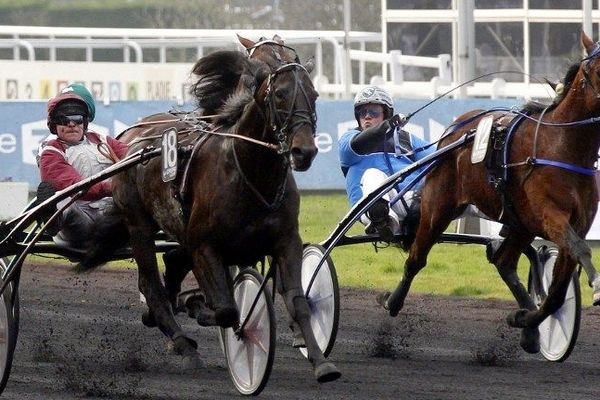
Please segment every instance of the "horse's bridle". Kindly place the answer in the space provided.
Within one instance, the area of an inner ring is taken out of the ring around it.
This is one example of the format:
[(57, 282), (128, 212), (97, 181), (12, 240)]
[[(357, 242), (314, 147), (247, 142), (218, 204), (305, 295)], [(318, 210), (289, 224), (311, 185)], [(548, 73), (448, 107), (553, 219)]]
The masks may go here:
[[(246, 49), (249, 58), (252, 58), (253, 54), (257, 48), (263, 45), (274, 45), (278, 46), (282, 48), (286, 48), (294, 53), (294, 63), (301, 63), (295, 49), (277, 41), (264, 38), (260, 38), (258, 42), (253, 45), (253, 46)], [(284, 62), (281, 57), (277, 52), (272, 49), (273, 56), (279, 61), (280, 64)]]
[[(274, 133), (279, 145), (278, 154), (288, 154), (290, 150), (289, 142), (291, 138), (290, 135), (298, 126), (305, 124), (309, 124), (312, 130), (314, 136), (316, 129), (316, 113), (312, 106), (308, 95), (304, 86), (301, 81), (299, 74), (303, 72), (307, 74), (309, 73), (301, 64), (293, 62), (282, 65), (267, 77), (267, 86), (265, 96), (265, 103), (266, 109), (265, 117), (266, 123)], [(278, 75), (287, 71), (292, 71), (294, 78), (294, 88), (290, 108), (286, 110), (277, 108), (275, 96), (276, 96), (273, 86)], [(300, 90), (310, 109), (296, 109), (295, 105)]]

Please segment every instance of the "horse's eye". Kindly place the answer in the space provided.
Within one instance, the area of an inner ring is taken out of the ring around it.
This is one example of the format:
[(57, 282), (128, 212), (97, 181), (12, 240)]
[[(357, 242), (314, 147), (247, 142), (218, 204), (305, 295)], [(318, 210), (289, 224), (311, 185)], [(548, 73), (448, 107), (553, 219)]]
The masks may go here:
[(274, 94), (277, 99), (281, 99), (285, 98), (285, 91), (283, 89), (279, 88), (274, 91)]

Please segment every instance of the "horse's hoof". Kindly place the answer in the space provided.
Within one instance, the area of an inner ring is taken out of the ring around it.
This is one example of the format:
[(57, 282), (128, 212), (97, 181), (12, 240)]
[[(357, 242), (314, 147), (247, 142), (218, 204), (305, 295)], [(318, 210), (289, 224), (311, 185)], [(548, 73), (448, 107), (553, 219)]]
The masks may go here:
[(196, 350), (198, 346), (195, 341), (182, 334), (178, 334), (172, 338), (172, 351), (177, 355), (188, 356), (196, 354)]
[(385, 293), (380, 293), (376, 298), (377, 301), (384, 309), (389, 311), (389, 315), (392, 317), (396, 317), (399, 313), (399, 312), (402, 307), (396, 307), (390, 306), (389, 301), (390, 295), (391, 297), (391, 292), (383, 292)]
[(389, 297), (391, 294), (391, 292), (384, 292), (377, 295), (376, 298), (377, 303), (382, 306), (385, 310), (389, 310), (389, 307), (387, 301)]
[(289, 326), (290, 330), (292, 331), (293, 337), (292, 347), (295, 348), (305, 348), (306, 346), (305, 340), (302, 334), (299, 324), (294, 321), (292, 321)]
[(228, 307), (224, 307), (215, 311), (215, 319), (217, 325), (223, 328), (227, 328), (234, 327), (239, 321), (239, 316), (237, 308)]
[(292, 347), (295, 348), (305, 348), (306, 346), (305, 340), (304, 339), (302, 335), (295, 335), (293, 339)]
[(183, 369), (188, 371), (201, 369), (205, 367), (204, 363), (201, 359), (198, 353), (194, 351), (195, 352), (190, 352), (190, 353), (183, 356)]
[(535, 354), (539, 353), (540, 349), (539, 336), (539, 332), (537, 328), (523, 328), (521, 332), (520, 345), (524, 351), (531, 354)]
[(314, 372), (318, 382), (321, 383), (330, 382), (336, 380), (341, 377), (341, 373), (335, 366), (333, 363), (327, 361), (322, 363), (315, 368)]
[(210, 310), (204, 310), (202, 311), (197, 313), (196, 320), (199, 325), (205, 327), (216, 326), (217, 324), (215, 320), (215, 313)]
[(593, 293), (593, 303), (592, 301), (593, 306), (599, 306), (600, 304), (600, 289), (597, 293)]
[(142, 323), (147, 327), (152, 328), (157, 326), (157, 323), (155, 319), (153, 314), (148, 310), (147, 310), (142, 313)]
[(519, 328), (525, 328), (526, 326), (524, 320), (525, 316), (530, 311), (526, 309), (522, 309), (511, 312), (507, 317), (506, 320), (508, 325), (512, 327)]
[(593, 288), (592, 298), (592, 302), (593, 306), (597, 306), (600, 305), (600, 278), (598, 278), (591, 284), (592, 290)]

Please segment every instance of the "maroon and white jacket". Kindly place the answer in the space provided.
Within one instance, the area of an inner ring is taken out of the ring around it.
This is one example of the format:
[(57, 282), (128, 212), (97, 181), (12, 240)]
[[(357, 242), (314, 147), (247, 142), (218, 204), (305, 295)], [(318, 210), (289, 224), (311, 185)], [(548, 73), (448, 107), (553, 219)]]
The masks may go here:
[[(62, 190), (109, 167), (113, 162), (99, 151), (98, 144), (103, 143), (109, 146), (119, 159), (123, 158), (126, 154), (128, 149), (127, 145), (109, 136), (90, 131), (84, 134), (83, 140), (76, 144), (69, 144), (57, 138), (51, 139), (43, 145), (39, 157), (41, 180), (52, 184), (56, 190)], [(94, 201), (112, 194), (110, 179), (94, 184), (81, 198), (83, 200)]]

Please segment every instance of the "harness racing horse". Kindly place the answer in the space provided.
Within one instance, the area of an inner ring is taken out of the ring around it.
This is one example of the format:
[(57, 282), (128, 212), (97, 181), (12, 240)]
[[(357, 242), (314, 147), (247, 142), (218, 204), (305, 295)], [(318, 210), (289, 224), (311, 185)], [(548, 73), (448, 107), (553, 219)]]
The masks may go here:
[[(319, 383), (334, 380), (341, 376), (335, 365), (325, 359), (316, 342), (310, 324), (310, 311), (301, 286), (302, 243), (298, 230), (299, 194), (291, 170), (306, 171), (317, 153), (314, 138), (316, 125), (315, 102), (318, 95), (312, 85), (307, 67), (295, 62), (283, 62), (274, 70), (263, 62), (236, 51), (218, 51), (200, 59), (192, 69), (198, 80), (191, 90), (204, 110), (204, 114), (210, 114), (211, 126), (199, 123), (196, 114), (186, 115), (174, 122), (172, 114), (162, 114), (149, 117), (138, 127), (132, 129), (121, 139), (131, 143), (130, 153), (157, 141), (162, 132), (173, 127), (178, 129), (182, 142), (193, 148), (177, 188), (161, 180), (161, 160), (153, 160), (144, 165), (139, 165), (116, 177), (113, 187), (115, 202), (124, 214), (131, 236), (131, 245), (139, 271), (139, 288), (146, 298), (149, 310), (145, 323), (156, 326), (174, 342), (174, 350), (192, 361), (196, 356), (196, 343), (185, 335), (173, 315), (173, 301), (183, 278), (190, 268), (204, 293), (209, 311), (198, 316), (198, 324), (231, 327), (239, 324), (239, 316), (233, 297), (229, 265), (254, 265), (269, 255), (278, 269), (279, 285), (288, 311), (302, 332), (310, 360)], [(183, 264), (167, 263), (164, 285), (160, 278), (155, 255), (155, 234), (160, 229), (181, 244), (183, 256), (177, 257)], [(185, 139), (195, 134), (199, 137), (190, 143)]]
[[(377, 300), (395, 317), (400, 311), (415, 275), (425, 266), (428, 253), (452, 220), (460, 215), (469, 204), (473, 204), (486, 215), (505, 224), (504, 239), (499, 246), (488, 246), (488, 256), (516, 299), (520, 309), (509, 314), (506, 320), (511, 327), (523, 328), (520, 345), (528, 352), (535, 353), (539, 351), (538, 325), (562, 306), (569, 282), (578, 263), (585, 269), (594, 292), (593, 299), (596, 306), (600, 301), (600, 280), (592, 264), (591, 250), (584, 240), (597, 211), (598, 195), (594, 176), (600, 141), (600, 46), (582, 33), (582, 43), (588, 56), (570, 68), (564, 79), (564, 91), (548, 106), (531, 104), (525, 107), (530, 113), (522, 113), (476, 110), (463, 114), (447, 129), (438, 147), (443, 147), (474, 131), (483, 118), (492, 118), (495, 132), (508, 131), (501, 168), (506, 175), (505, 179), (495, 179), (495, 187), (489, 184), (490, 176), (483, 162), (471, 163), (472, 144), (460, 147), (442, 158), (426, 178), (423, 189), (421, 215), (415, 239), (410, 248), (402, 279), (394, 292), (381, 294)], [(560, 250), (554, 266), (552, 282), (545, 299), (538, 309), (517, 276), (517, 263), (521, 254), (537, 236), (553, 241)]]

